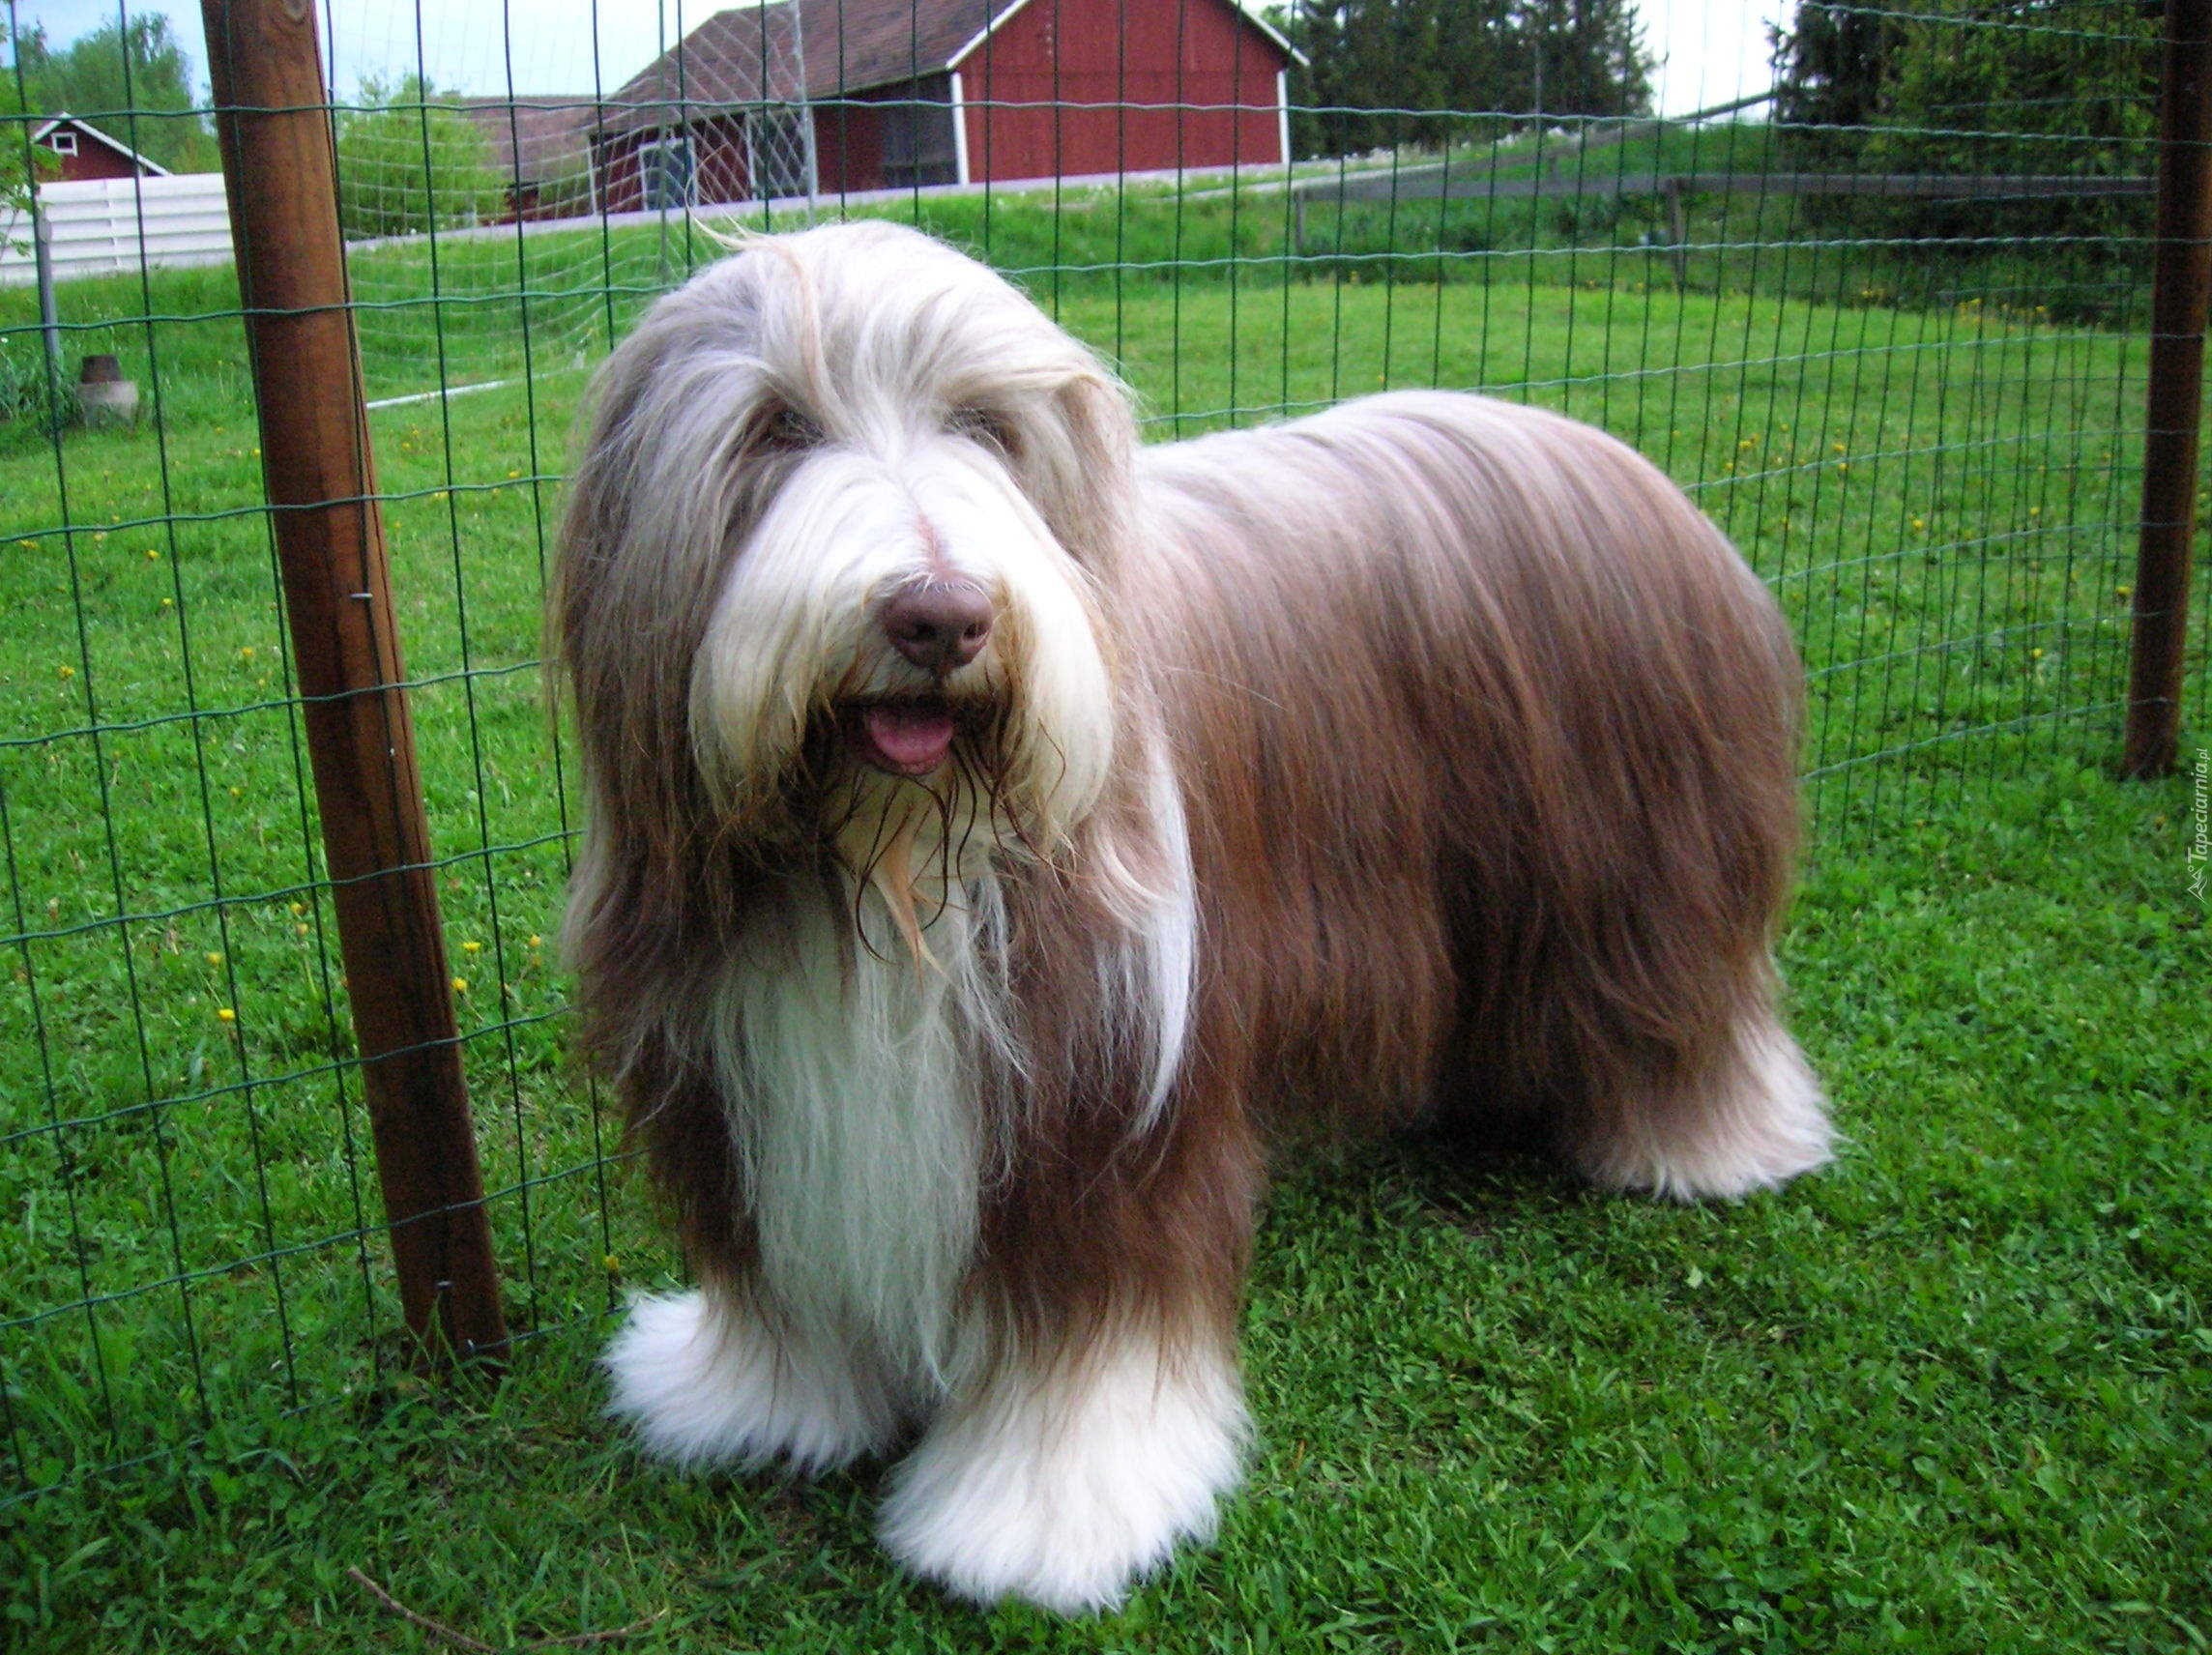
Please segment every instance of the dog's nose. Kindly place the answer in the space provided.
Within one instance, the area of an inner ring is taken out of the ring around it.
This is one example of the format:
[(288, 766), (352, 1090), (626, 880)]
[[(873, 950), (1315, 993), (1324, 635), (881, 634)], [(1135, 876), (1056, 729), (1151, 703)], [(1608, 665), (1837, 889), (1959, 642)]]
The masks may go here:
[(890, 597), (883, 607), (879, 622), (893, 647), (911, 662), (942, 677), (974, 660), (989, 638), (994, 615), (988, 595), (972, 582), (954, 581), (911, 587)]

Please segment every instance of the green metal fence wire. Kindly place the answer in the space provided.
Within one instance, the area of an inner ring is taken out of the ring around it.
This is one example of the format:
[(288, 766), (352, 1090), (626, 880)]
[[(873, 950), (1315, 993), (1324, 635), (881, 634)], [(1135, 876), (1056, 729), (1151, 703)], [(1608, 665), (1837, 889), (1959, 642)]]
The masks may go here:
[[(1124, 371), (1158, 440), (1279, 418), (1383, 388), (1455, 386), (1554, 406), (1617, 432), (1663, 464), (1739, 543), (1794, 623), (1811, 686), (1805, 771), (1822, 856), (1969, 798), (1983, 778), (2117, 756), (2140, 474), (2150, 202), (2115, 184), (2154, 172), (2151, 127), (2117, 90), (2153, 83), (2156, 25), (2118, 0), (2007, 10), (1836, 8), (1965, 60), (1994, 41), (2096, 68), (2087, 92), (1951, 78), (1908, 120), (1799, 121), (1763, 103), (1687, 123), (1408, 104), (1380, 111), (1394, 146), (1234, 169), (1199, 163), (961, 189), (912, 178), (880, 192), (611, 212), (586, 159), (621, 110), (597, 55), (589, 87), (520, 85), (514, 34), (474, 11), (500, 68), (472, 97), (434, 84), (422, 12), (326, 11), (325, 42), (385, 42), (387, 77), (335, 93), (351, 281), (471, 1089), (511, 1322), (524, 1342), (599, 1320), (630, 1282), (675, 1270), (597, 1095), (566, 1055), (567, 988), (553, 944), (578, 808), (539, 654), (539, 615), (570, 425), (591, 369), (650, 302), (721, 250), (700, 223), (790, 228), (813, 216), (878, 215), (923, 223), (998, 264)], [(146, 260), (57, 284), (59, 362), (48, 363), (33, 287), (0, 285), (0, 1501), (157, 1454), (239, 1417), (367, 1404), (399, 1378), (402, 1347), (266, 511), (234, 274)], [(1128, 92), (1131, 32), (1219, 1), (1032, 0), (1113, 21), (1121, 139), (1157, 113)], [(113, 354), (144, 397), (136, 425), (89, 428), (73, 417), (76, 363)], [(806, 11), (834, 84), (803, 91), (817, 121), (866, 102), (842, 96), (847, 1)], [(557, 117), (569, 134), (569, 171), (512, 193), (528, 123)], [(138, 150), (162, 114), (124, 104), (72, 112)], [(2201, 581), (2188, 717), (2204, 724), (2212, 581)], [(15, 68), (10, 153), (31, 161), (37, 86)], [(718, 118), (732, 105), (680, 52), (677, 100)], [(1808, 185), (1810, 176), (1954, 180), (1948, 197), (1916, 186)], [(659, 43), (674, 50), (710, 13), (664, 8)], [(1016, 104), (968, 87), (968, 117)], [(1177, 95), (1179, 131), (1210, 111)]]

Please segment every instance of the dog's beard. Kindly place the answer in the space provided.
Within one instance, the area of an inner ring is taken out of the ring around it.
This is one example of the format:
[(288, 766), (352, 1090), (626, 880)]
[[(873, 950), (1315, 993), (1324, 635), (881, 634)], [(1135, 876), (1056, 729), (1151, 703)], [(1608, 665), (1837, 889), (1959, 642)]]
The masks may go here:
[[(961, 903), (963, 886), (1013, 859), (1044, 855), (1009, 779), (1004, 726), (1009, 715), (1003, 702), (983, 701), (945, 707), (953, 734), (942, 760), (924, 775), (898, 775), (870, 761), (866, 735), (856, 730), (870, 715), (871, 706), (848, 703), (820, 719), (808, 745), (825, 755), (818, 765), (825, 784), (810, 790), (814, 835), (851, 878), (855, 927), (863, 945), (880, 954), (896, 943), (920, 963), (935, 966), (925, 935), (949, 909)], [(888, 938), (872, 934), (865, 896), (875, 893), (896, 936)]]

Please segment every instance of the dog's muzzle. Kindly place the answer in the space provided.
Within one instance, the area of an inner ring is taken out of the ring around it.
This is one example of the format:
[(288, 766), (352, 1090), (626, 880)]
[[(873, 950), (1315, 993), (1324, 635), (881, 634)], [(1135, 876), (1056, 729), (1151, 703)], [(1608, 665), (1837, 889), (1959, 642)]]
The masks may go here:
[[(943, 581), (905, 587), (884, 602), (876, 619), (895, 653), (941, 683), (951, 674), (975, 661), (989, 641), (995, 617), (989, 595), (971, 581)], [(932, 773), (946, 758), (959, 729), (952, 706), (944, 695), (925, 692), (917, 696), (869, 703), (853, 709), (846, 720), (848, 744), (859, 760), (891, 773), (916, 779)]]

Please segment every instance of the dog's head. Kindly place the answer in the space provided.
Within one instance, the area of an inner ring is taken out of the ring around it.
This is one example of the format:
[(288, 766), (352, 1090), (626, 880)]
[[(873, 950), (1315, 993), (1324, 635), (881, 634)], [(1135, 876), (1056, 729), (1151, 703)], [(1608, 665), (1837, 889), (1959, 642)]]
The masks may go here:
[(1099, 601), (1128, 528), (1134, 423), (1120, 382), (1011, 286), (980, 265), (922, 234), (863, 222), (754, 241), (658, 304), (604, 368), (568, 509), (554, 627), (570, 672), (600, 826), (682, 856), (704, 830), (768, 847), (830, 846), (856, 874), (904, 886), (907, 863), (936, 856), (952, 874), (1009, 845), (1049, 853), (1099, 799), (1116, 745), (1114, 662)]

